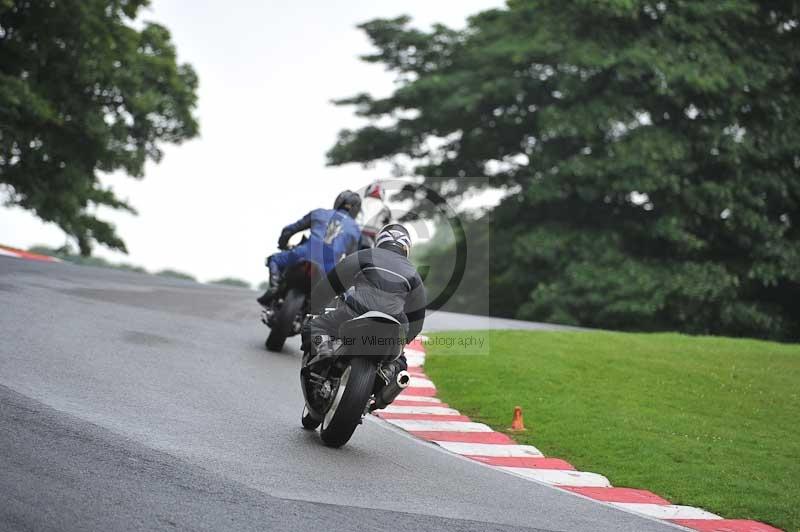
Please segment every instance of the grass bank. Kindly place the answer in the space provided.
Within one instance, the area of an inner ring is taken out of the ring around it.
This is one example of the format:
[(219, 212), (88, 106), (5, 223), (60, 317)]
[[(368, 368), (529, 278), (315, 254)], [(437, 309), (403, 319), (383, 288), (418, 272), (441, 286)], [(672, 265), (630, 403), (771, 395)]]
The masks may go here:
[[(648, 488), (676, 503), (698, 506), (727, 517), (757, 519), (790, 531), (800, 530), (800, 346), (760, 341), (670, 334), (638, 334), (595, 332), (492, 331), (436, 334), (428, 345), (427, 372), (436, 384), (441, 398), (465, 414), (505, 432), (516, 404), (523, 407), (528, 432), (512, 434), (518, 442), (535, 445), (546, 455), (564, 458), (580, 469), (605, 474), (615, 486)], [(484, 338), (483, 354), (465, 354), (476, 350), (464, 349), (468, 338)]]

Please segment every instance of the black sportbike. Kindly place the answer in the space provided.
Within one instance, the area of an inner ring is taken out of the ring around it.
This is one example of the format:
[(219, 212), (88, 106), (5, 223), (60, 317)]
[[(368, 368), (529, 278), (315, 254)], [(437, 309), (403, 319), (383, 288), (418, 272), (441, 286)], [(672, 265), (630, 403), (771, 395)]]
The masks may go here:
[(275, 296), (267, 307), (262, 310), (261, 321), (271, 329), (265, 344), (267, 349), (273, 351), (281, 351), (287, 338), (300, 333), (307, 313), (311, 290), (321, 276), (321, 268), (313, 262), (304, 260), (287, 268), (283, 276)]
[(399, 321), (389, 315), (372, 310), (342, 324), (333, 354), (324, 358), (313, 356), (306, 350), (303, 356), (300, 377), (305, 404), (301, 420), (304, 429), (313, 430), (319, 427), (322, 441), (330, 447), (340, 447), (348, 441), (366, 414), (374, 410), (385, 408), (409, 385), (411, 375), (406, 371), (397, 371), (393, 362), (402, 355), (405, 344), (404, 328)]

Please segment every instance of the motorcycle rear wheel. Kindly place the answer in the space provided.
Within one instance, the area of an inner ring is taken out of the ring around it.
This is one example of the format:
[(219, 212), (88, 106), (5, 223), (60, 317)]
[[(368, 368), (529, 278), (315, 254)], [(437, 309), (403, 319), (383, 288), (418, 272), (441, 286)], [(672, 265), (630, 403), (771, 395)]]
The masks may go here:
[(295, 289), (291, 289), (285, 297), (283, 303), (278, 311), (265, 344), (267, 350), (278, 352), (282, 350), (287, 337), (293, 333), (292, 329), (295, 318), (301, 311), (305, 302), (305, 295)]
[(343, 373), (334, 399), (322, 422), (321, 438), (325, 445), (332, 447), (340, 447), (347, 443), (360, 422), (373, 387), (376, 369), (374, 363), (364, 358), (354, 357)]
[(321, 420), (311, 416), (310, 412), (306, 406), (304, 407), (301, 419), (301, 423), (304, 429), (312, 431), (316, 429), (321, 423)]

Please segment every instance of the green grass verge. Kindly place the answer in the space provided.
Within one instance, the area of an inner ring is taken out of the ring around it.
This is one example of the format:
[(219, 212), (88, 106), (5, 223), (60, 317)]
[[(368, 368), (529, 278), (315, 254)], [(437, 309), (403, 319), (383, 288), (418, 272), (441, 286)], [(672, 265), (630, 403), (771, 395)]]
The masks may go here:
[[(800, 346), (760, 341), (670, 334), (638, 334), (595, 332), (555, 332), (495, 331), (434, 334), (427, 346), (426, 372), (436, 383), (441, 398), (466, 415), (506, 433), (516, 405), (522, 406), (528, 432), (511, 434), (517, 442), (534, 445), (547, 456), (564, 458), (580, 469), (605, 474), (615, 486), (647, 488), (678, 504), (698, 506), (726, 517), (756, 519), (791, 531), (800, 530)], [(485, 355), (471, 355), (457, 343), (449, 347), (443, 342), (476, 337), (486, 339)]]

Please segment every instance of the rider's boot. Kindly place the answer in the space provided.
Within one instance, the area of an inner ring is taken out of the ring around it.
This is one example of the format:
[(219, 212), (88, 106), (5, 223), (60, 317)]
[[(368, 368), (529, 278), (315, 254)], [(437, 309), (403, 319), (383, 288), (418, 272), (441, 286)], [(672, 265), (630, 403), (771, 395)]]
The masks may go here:
[(309, 350), (304, 354), (303, 361), (303, 366), (306, 367), (314, 365), (335, 354), (335, 347), (333, 338), (326, 335), (314, 335), (310, 342), (311, 345)]
[(278, 291), (282, 275), (280, 270), (272, 260), (268, 260), (268, 265), (270, 274), (269, 287), (263, 295), (257, 298), (257, 302), (263, 306), (267, 306), (271, 303)]
[(319, 360), (332, 356), (334, 353), (334, 343), (332, 337), (325, 335), (319, 335), (313, 338), (314, 351)]

